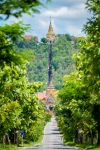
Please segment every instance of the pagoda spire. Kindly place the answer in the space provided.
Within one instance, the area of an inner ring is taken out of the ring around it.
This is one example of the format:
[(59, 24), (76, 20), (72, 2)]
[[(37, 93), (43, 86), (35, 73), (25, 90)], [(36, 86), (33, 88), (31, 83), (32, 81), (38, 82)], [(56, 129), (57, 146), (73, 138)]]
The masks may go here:
[(50, 22), (48, 31), (47, 36), (47, 40), (50, 41), (54, 41), (55, 37), (55, 35), (52, 24), (51, 20), (51, 16), (50, 18)]

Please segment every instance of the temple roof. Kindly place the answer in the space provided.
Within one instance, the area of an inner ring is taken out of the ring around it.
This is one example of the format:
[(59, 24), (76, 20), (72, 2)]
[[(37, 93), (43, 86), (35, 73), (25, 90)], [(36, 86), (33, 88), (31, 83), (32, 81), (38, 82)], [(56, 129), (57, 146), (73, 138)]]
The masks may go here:
[(42, 100), (46, 100), (48, 98), (46, 92), (47, 91), (42, 91), (44, 92), (39, 92), (35, 95), (39, 98), (38, 99)]
[(25, 34), (24, 39), (28, 41), (32, 40), (33, 36), (31, 35), (26, 35)]
[(53, 41), (55, 37), (55, 35), (51, 21), (51, 17), (50, 20), (50, 22), (48, 31), (47, 35), (47, 39), (50, 41)]

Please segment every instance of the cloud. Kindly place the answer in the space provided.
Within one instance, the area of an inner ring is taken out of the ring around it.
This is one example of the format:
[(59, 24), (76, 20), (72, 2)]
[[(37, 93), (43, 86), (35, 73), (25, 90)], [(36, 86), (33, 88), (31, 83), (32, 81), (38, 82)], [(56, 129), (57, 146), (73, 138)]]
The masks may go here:
[(44, 20), (39, 20), (40, 25), (44, 28), (47, 28), (49, 23), (49, 20), (48, 22)]
[(82, 33), (82, 28), (80, 28), (77, 26), (71, 25), (67, 27), (68, 34), (69, 33), (70, 33), (75, 36), (78, 35), (76, 36), (80, 36), (84, 33)]
[[(45, 29), (49, 27), (50, 21), (51, 20), (47, 20), (39, 19), (39, 23), (41, 27), (45, 28)], [(56, 27), (54, 20), (52, 20), (52, 24), (53, 28), (57, 28)]]
[(87, 0), (51, 0), (52, 3), (50, 4), (49, 2), (48, 7), (49, 9), (51, 5), (52, 8), (56, 8), (64, 6), (66, 7), (70, 7), (79, 5), (84, 3), (84, 5)]
[(54, 17), (58, 17), (62, 18), (60, 17), (65, 18), (77, 18), (84, 17), (86, 15), (86, 11), (83, 4), (82, 5), (75, 7), (70, 7), (72, 8), (66, 7), (64, 6), (59, 8), (47, 10), (42, 13), (41, 15), (47, 17), (51, 16)]
[(17, 22), (21, 20), (23, 20), (24, 23), (29, 24), (30, 24), (31, 28), (28, 32), (31, 34), (36, 35), (40, 38), (46, 36), (47, 32), (48, 32), (48, 28), (50, 20), (50, 16), (52, 16), (52, 22), (54, 30), (56, 34), (68, 33), (72, 35), (79, 36), (83, 35), (83, 33), (81, 31), (83, 27), (83, 24), (85, 24), (88, 17), (89, 17), (89, 13), (88, 12), (85, 8), (85, 4), (86, 0), (51, 0), (51, 2), (45, 4), (44, 1), (46, 1), (47, 0), (42, 0), (43, 2), (46, 7), (39, 7), (40, 11), (40, 14), (35, 14), (31, 16), (24, 14), (22, 18), (19, 19), (11, 18), (7, 21), (10, 23), (13, 22)]

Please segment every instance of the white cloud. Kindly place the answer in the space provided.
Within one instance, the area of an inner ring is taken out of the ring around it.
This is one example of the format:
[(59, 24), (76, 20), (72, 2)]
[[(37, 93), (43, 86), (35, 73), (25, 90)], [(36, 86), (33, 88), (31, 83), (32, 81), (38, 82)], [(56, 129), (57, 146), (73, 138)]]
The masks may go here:
[(61, 7), (60, 9), (50, 10), (45, 11), (42, 15), (46, 16), (59, 17), (64, 15), (65, 14), (66, 14), (68, 8), (66, 7)]
[(47, 22), (44, 20), (39, 20), (40, 26), (44, 27), (42, 28), (47, 28), (49, 23), (47, 20)]
[[(55, 34), (56, 32), (56, 34), (70, 33), (68, 34), (79, 36), (84, 34), (81, 32), (83, 24), (87, 23), (86, 22), (86, 20), (89, 16), (89, 14), (85, 8), (85, 4), (86, 0), (52, 0), (51, 3), (46, 4), (47, 7), (42, 7), (40, 11), (40, 14), (34, 14), (34, 16), (30, 16), (26, 14), (23, 14), (23, 17), (19, 19), (12, 17), (6, 21), (9, 23), (20, 22), (18, 21), (23, 20), (24, 23), (29, 24), (30, 24), (31, 28), (28, 32), (30, 34), (36, 35), (40, 38), (46, 35), (48, 31), (48, 28), (50, 20), (50, 15), (52, 18), (52, 22)], [(44, 3), (44, 0), (43, 1)]]
[(85, 9), (84, 4), (79, 4), (81, 5), (78, 5), (74, 7), (65, 7), (65, 6), (54, 9), (47, 10), (42, 13), (41, 15), (47, 17), (51, 16), (54, 17), (59, 17), (66, 18), (64, 17), (69, 18), (79, 18), (85, 15), (86, 14), (86, 10)]
[(71, 25), (67, 27), (68, 32), (72, 35), (76, 36), (80, 36), (83, 35), (82, 30), (82, 29), (76, 26), (72, 25)]

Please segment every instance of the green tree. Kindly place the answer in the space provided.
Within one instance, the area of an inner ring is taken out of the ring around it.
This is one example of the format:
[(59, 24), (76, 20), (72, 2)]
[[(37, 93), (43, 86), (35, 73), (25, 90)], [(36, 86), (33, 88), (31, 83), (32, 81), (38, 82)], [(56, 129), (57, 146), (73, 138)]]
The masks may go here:
[(100, 109), (100, 64), (100, 31), (100, 9), (99, 4), (100, 6), (100, 1), (98, 0), (87, 0), (87, 1), (86, 5), (89, 10), (90, 11), (92, 12), (92, 16), (87, 23), (84, 28), (85, 32), (86, 32), (87, 36), (85, 40), (82, 40), (82, 42), (80, 54), (78, 57), (79, 59), (78, 65), (78, 69), (82, 71), (83, 73), (83, 77), (85, 85), (87, 89), (90, 94), (90, 102), (88, 102), (92, 104), (92, 114), (94, 118), (97, 123), (98, 137), (98, 144), (100, 144), (100, 115), (99, 117)]
[[(27, 56), (22, 57), (23, 53), (18, 54), (19, 50), (16, 50), (16, 43), (18, 39), (22, 39), (24, 32), (28, 28), (24, 26), (19, 24), (14, 24), (10, 25), (0, 26), (0, 142), (2, 142), (6, 144), (13, 143), (18, 144), (19, 142), (20, 130), (24, 129), (25, 135), (25, 139), (31, 141), (29, 140), (35, 141), (39, 139), (40, 135), (42, 135), (43, 128), (46, 121), (47, 115), (43, 106), (36, 97), (36, 93), (41, 85), (41, 83), (30, 83), (27, 78), (27, 70), (26, 65), (27, 65), (30, 54), (33, 54), (32, 51), (28, 52), (26, 50), (25, 56), (27, 52), (27, 55)], [(0, 15), (1, 15), (0, 19), (4, 19), (5, 16), (7, 20), (10, 16), (18, 17), (22, 16), (23, 13), (29, 13), (36, 12), (37, 10), (37, 6), (41, 4), (40, 0), (32, 1), (20, 0), (22, 1), (10, 0), (6, 1), (2, 0), (0, 3)], [(32, 56), (31, 59), (33, 58)]]
[[(88, 21), (84, 28), (85, 33), (86, 32), (87, 36), (84, 38), (80, 38), (81, 40), (81, 47), (79, 51), (78, 51), (76, 63), (76, 68), (78, 72), (78, 79), (75, 75), (73, 76), (71, 75), (66, 78), (64, 82), (64, 86), (59, 95), (60, 99), (61, 99), (57, 106), (58, 114), (58, 121), (60, 125), (64, 131), (68, 132), (68, 134), (70, 130), (70, 136), (68, 137), (67, 135), (67, 139), (71, 137), (71, 140), (73, 136), (78, 135), (73, 128), (73, 126), (77, 128), (77, 126), (81, 134), (81, 142), (82, 140), (82, 136), (86, 135), (91, 138), (91, 142), (93, 145), (93, 139), (95, 134), (98, 133), (97, 144), (100, 144), (100, 92), (100, 42), (100, 31), (99, 33), (100, 27), (100, 1), (98, 0), (87, 0), (86, 7), (92, 12), (92, 16)], [(70, 119), (65, 119), (64, 115), (68, 115), (66, 116)]]
[[(26, 56), (22, 57), (22, 53), (19, 53), (15, 51), (15, 44), (18, 37), (20, 38), (24, 32), (22, 27), (18, 24), (14, 24), (6, 28), (6, 26), (2, 27), (0, 27), (1, 30), (0, 35), (1, 52), (0, 59), (0, 139), (1, 143), (3, 138), (3, 143), (7, 144), (11, 142), (17, 144), (19, 143), (18, 138), (19, 135), (20, 137), (20, 130), (23, 129), (26, 135), (25, 139), (28, 141), (33, 140), (31, 141), (36, 141), (42, 134), (43, 128), (46, 121), (46, 117), (47, 115), (44, 108), (37, 98), (35, 94), (41, 86), (43, 84), (39, 83), (35, 83), (37, 82), (30, 83), (27, 78), (27, 70), (26, 66), (28, 62), (25, 57)], [(12, 30), (14, 30), (14, 34), (12, 34)]]
[(37, 13), (35, 12), (39, 12), (37, 6), (41, 5), (42, 3), (42, 1), (40, 0), (34, 0), (36, 1), (32, 0), (19, 0), (21, 1), (13, 0), (1, 0), (0, 5), (0, 12), (1, 16), (0, 19), (3, 19), (5, 15), (7, 17), (4, 19), (7, 19), (11, 16), (17, 17), (21, 17), (23, 13), (25, 13), (32, 14), (33, 12)]
[(96, 124), (92, 116), (91, 104), (87, 101), (90, 99), (89, 94), (85, 87), (83, 83), (82, 76), (77, 72), (75, 72), (73, 73), (64, 77), (63, 86), (62, 91), (61, 89), (58, 95), (59, 97), (59, 101), (57, 102), (55, 110), (56, 112), (58, 123), (63, 133), (65, 142), (66, 141), (73, 141), (73, 138), (76, 143), (83, 143), (83, 142), (87, 143), (88, 141), (86, 140), (84, 142), (83, 138), (86, 139), (86, 138), (87, 136), (90, 140), (90, 143), (93, 144), (93, 140), (96, 126)]

